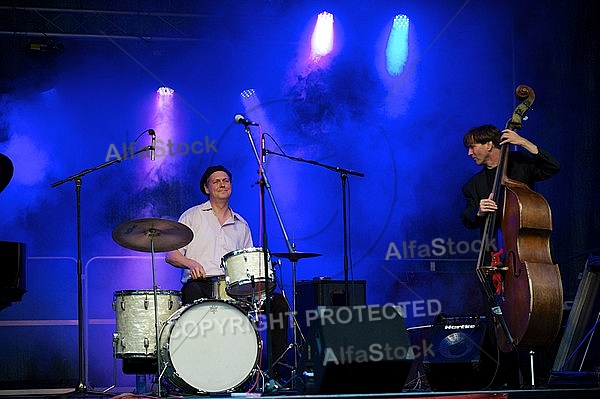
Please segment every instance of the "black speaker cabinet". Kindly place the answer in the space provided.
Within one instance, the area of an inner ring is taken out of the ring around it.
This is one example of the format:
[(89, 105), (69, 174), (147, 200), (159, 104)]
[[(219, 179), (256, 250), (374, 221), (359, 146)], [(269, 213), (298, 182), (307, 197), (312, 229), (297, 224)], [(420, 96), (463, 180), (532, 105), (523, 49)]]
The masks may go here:
[(348, 282), (349, 292), (349, 304), (344, 303), (346, 299), (345, 284), (344, 280), (336, 280), (316, 278), (312, 280), (303, 280), (298, 282), (296, 289), (296, 303), (297, 319), (301, 330), (305, 337), (308, 333), (307, 322), (307, 315), (313, 314), (318, 307), (327, 306), (345, 306), (366, 305), (366, 280), (356, 280)]
[(21, 301), (23, 296), (26, 291), (26, 246), (24, 243), (4, 241), (0, 241), (0, 310), (12, 304), (10, 303)]
[(315, 317), (309, 319), (310, 335), (304, 346), (298, 369), (298, 390), (303, 393), (312, 394), (382, 393), (401, 392), (413, 359), (413, 353), (403, 318), (394, 306), (378, 306), (332, 307), (321, 307)]
[(430, 387), (434, 391), (481, 390), (491, 383), (494, 376), (497, 351), (487, 333), (487, 325), (486, 318), (481, 316), (449, 316), (440, 314), (435, 319), (431, 336), (431, 342), (430, 351), (426, 352), (423, 361), (423, 365)]

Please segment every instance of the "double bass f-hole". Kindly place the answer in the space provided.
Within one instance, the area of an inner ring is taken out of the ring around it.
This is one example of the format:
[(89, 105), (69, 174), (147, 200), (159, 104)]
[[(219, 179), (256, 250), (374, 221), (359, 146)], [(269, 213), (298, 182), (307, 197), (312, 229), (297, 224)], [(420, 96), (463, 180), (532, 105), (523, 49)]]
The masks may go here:
[(512, 273), (515, 278), (519, 278), (521, 275), (522, 270), (522, 266), (521, 265), (517, 266), (517, 261), (516, 256), (514, 251), (508, 251), (507, 255), (505, 259), (505, 264), (508, 268), (508, 270), (512, 270)]

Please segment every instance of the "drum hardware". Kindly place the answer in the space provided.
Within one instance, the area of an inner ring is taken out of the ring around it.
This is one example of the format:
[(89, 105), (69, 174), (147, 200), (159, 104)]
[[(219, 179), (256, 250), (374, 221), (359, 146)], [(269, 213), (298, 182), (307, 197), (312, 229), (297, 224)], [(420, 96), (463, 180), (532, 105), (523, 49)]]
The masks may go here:
[(118, 339), (118, 335), (115, 331), (115, 333), (113, 333), (113, 343), (112, 341), (113, 347), (113, 380), (112, 385), (104, 390), (103, 393), (106, 393), (116, 387), (117, 379), (117, 373), (116, 371), (117, 367), (116, 362), (117, 364), (117, 355), (116, 357), (117, 351)]
[[(159, 332), (158, 299), (158, 290), (156, 282), (155, 257), (155, 252), (166, 252), (184, 247), (193, 240), (193, 232), (188, 227), (181, 223), (169, 220), (157, 218), (143, 218), (125, 222), (118, 226), (113, 231), (112, 236), (115, 242), (126, 248), (138, 251), (151, 253), (151, 262), (153, 285), (154, 317), (154, 339), (157, 359), (158, 375), (161, 375), (160, 367)], [(158, 396), (161, 397), (161, 380), (159, 376), (158, 381)]]
[[(284, 352), (279, 358), (275, 360), (273, 365), (279, 364), (280, 361), (283, 360), (286, 354), (289, 350), (293, 350), (294, 356), (294, 363), (292, 369), (291, 387), (294, 388), (295, 373), (298, 367), (298, 359), (300, 352), (300, 346), (298, 342), (298, 333), (303, 345), (306, 340), (300, 328), (296, 315), (296, 293), (297, 275), (296, 268), (298, 260), (321, 256), (322, 254), (305, 252), (283, 252), (273, 253), (272, 256), (290, 260), (292, 267), (292, 294), (293, 306), (291, 307), (293, 324), (294, 325), (292, 343), (288, 346)], [(285, 290), (281, 286), (281, 291), (289, 306), (289, 302), (285, 294)], [(295, 251), (295, 244), (291, 246)]]
[[(339, 174), (341, 184), (342, 198), (343, 239), (343, 264), (345, 288), (346, 295), (345, 300), (346, 305), (350, 303), (349, 292), (349, 258), (348, 251), (349, 235), (347, 207), (348, 203), (347, 198), (347, 184), (348, 176), (364, 177), (365, 175), (362, 173), (336, 166), (324, 164), (313, 160), (307, 160), (302, 158), (290, 156), (283, 153), (275, 152), (265, 148), (264, 145), (262, 151), (264, 155), (271, 154), (295, 161), (309, 164), (319, 166)], [(290, 246), (286, 235), (286, 244), (288, 244), (288, 252), (294, 252)]]
[[(272, 154), (281, 155), (291, 159), (308, 162), (299, 158), (295, 158), (272, 152), (265, 147), (265, 134), (261, 131), (260, 138), (260, 147), (261, 153), (259, 154), (250, 129), (250, 124), (244, 124), (244, 130), (247, 135), (258, 166), (259, 180), (260, 192), (259, 190), (261, 223), (261, 243), (264, 250), (263, 255), (264, 261), (263, 265), (265, 270), (263, 276), (269, 275), (268, 264), (268, 240), (266, 210), (265, 192), (267, 192), (275, 215), (288, 251), (290, 254), (296, 252), (290, 240), (274, 197), (268, 177), (264, 166), (267, 154)], [(355, 172), (337, 167), (327, 166), (314, 161), (309, 162), (320, 166), (324, 166), (339, 173), (343, 177), (342, 182), (342, 187), (345, 196), (345, 180), (348, 174), (364, 176)], [(266, 331), (267, 351), (267, 369), (271, 372), (273, 365), (273, 360), (270, 345), (271, 333), (268, 327)], [(347, 239), (346, 234), (346, 202), (344, 196), (344, 252), (347, 247), (346, 243)], [(265, 312), (268, 316), (270, 312), (270, 301), (266, 301), (265, 306)], [(344, 256), (345, 264), (345, 275), (347, 281), (347, 257), (345, 252)], [(295, 327), (294, 334), (298, 325), (294, 315)]]

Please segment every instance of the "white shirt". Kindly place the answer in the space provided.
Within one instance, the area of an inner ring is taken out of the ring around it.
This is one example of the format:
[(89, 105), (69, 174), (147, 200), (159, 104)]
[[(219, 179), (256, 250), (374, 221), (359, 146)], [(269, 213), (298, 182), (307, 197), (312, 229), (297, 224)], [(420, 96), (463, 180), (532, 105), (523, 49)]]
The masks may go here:
[[(225, 275), (221, 263), (222, 257), (232, 251), (252, 247), (253, 243), (249, 225), (240, 215), (232, 211), (232, 215), (221, 225), (213, 211), (210, 201), (206, 201), (205, 203), (195, 206), (185, 211), (179, 218), (179, 222), (189, 227), (193, 231), (194, 236), (191, 242), (179, 250), (183, 255), (197, 261), (204, 267), (207, 277), (211, 277)], [(186, 268), (182, 270), (181, 283), (187, 282), (190, 276), (190, 270)]]

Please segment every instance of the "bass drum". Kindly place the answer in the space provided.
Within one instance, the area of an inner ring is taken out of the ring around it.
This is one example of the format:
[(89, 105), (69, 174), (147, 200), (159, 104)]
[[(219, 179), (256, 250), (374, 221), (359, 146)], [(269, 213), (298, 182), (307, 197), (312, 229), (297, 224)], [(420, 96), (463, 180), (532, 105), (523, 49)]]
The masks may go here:
[(166, 322), (160, 336), (160, 357), (161, 367), (167, 380), (186, 393), (209, 393), (230, 392), (246, 382), (257, 366), (260, 351), (259, 336), (255, 324), (246, 313), (229, 301), (207, 300), (201, 299), (180, 309)]

